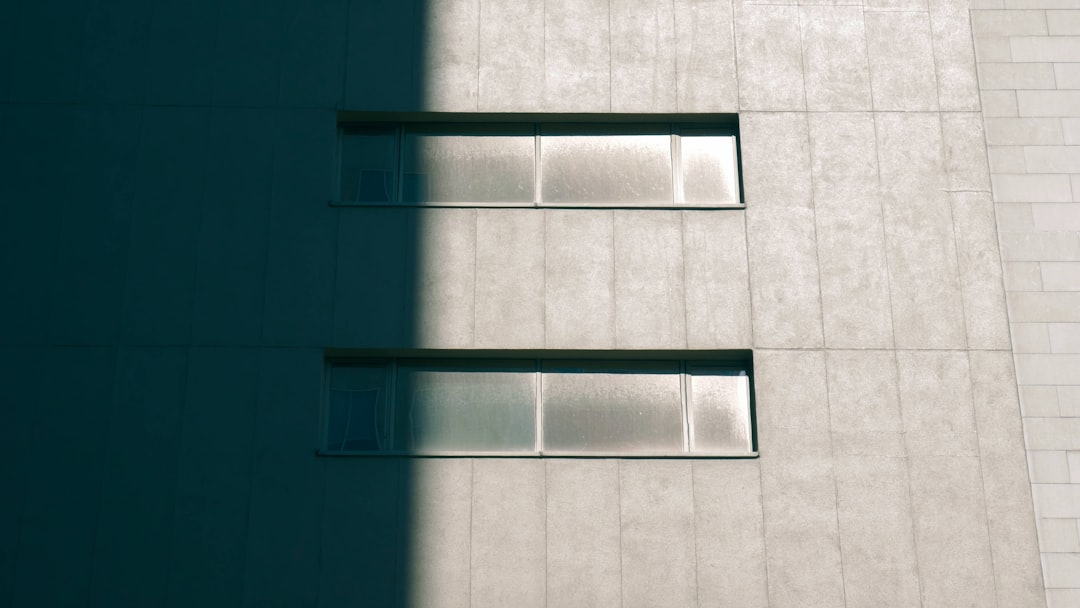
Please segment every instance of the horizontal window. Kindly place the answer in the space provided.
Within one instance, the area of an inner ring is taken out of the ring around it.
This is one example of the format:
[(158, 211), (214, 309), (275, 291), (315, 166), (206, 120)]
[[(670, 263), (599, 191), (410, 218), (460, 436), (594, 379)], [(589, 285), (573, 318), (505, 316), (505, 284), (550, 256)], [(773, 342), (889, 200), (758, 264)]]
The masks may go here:
[(753, 454), (749, 377), (747, 367), (704, 361), (637, 360), (568, 360), (420, 359), (344, 360), (328, 361), (324, 454), (454, 454), (666, 456), (744, 456)]
[(670, 207), (675, 206), (733, 207), (741, 206), (736, 132), (733, 125), (720, 124), (709, 126), (696, 123), (628, 124), (550, 123), (416, 123), (344, 123), (340, 127), (339, 203), (347, 204), (404, 205), (576, 206)]

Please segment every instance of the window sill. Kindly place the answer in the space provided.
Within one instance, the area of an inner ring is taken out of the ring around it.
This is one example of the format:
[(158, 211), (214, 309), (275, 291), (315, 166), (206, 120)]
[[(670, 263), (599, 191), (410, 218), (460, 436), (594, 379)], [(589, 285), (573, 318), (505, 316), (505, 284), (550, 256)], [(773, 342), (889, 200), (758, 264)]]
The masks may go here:
[(316, 455), (320, 457), (405, 458), (480, 458), (561, 459), (673, 459), (714, 460), (755, 459), (759, 457), (759, 452), (703, 453), (669, 452), (641, 453), (595, 452), (554, 451), (536, 452), (513, 451), (507, 452), (468, 452), (446, 451), (398, 452), (351, 452), (329, 451), (316, 449)]

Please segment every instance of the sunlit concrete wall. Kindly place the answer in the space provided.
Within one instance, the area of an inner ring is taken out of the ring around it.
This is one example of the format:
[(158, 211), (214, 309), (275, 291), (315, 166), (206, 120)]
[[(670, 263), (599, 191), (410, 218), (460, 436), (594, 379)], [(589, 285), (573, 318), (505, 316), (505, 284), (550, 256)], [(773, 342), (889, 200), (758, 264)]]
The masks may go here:
[(1080, 12), (1080, 4), (1037, 0), (1030, 2), (980, 2), (972, 13), (994, 197), (996, 206), (1028, 458), (1048, 600), (1050, 606), (1080, 606), (1080, 397), (1080, 142)]
[[(1014, 372), (968, 9), (964, 2), (894, 0), (777, 4), (705, 1), (329, 0), (308, 4), (85, 2), (0, 3), (0, 258), (2, 262), (0, 480), (10, 499), (0, 501), (0, 605), (823, 606), (1046, 606)], [(326, 348), (754, 349), (760, 458), (749, 460), (372, 459), (316, 457), (323, 360)], [(386, 210), (330, 207), (337, 110), (492, 112), (738, 112), (741, 128), (746, 211)]]

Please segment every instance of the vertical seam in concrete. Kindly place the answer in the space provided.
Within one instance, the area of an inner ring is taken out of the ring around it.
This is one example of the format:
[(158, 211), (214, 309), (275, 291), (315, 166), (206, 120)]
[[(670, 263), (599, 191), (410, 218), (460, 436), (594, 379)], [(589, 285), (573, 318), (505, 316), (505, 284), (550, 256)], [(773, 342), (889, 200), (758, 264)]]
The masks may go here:
[(612, 34), (611, 11), (611, 5), (610, 0), (607, 0), (606, 4), (607, 12), (608, 34), (607, 38), (608, 66), (608, 89), (607, 93), (608, 101), (608, 112), (612, 112), (613, 108), (612, 81), (613, 77), (612, 62)]
[(480, 112), (480, 58), (482, 54), (481, 45), (482, 39), (481, 35), (482, 29), (482, 10), (483, 0), (477, 0), (476, 21), (476, 93), (475, 102), (473, 107), (474, 111)]
[(956, 275), (958, 291), (960, 302), (960, 316), (963, 323), (963, 335), (964, 341), (963, 345), (965, 350), (970, 349), (969, 327), (967, 318), (966, 301), (964, 290), (964, 282), (960, 268), (960, 249), (956, 216), (954, 209), (954, 193), (948, 190), (949, 171), (945, 164), (945, 139), (942, 118), (943, 112), (938, 111), (938, 118), (939, 134), (941, 138), (941, 157), (946, 189), (944, 194), (948, 200), (947, 208), (952, 229), (953, 249), (956, 262)]
[(241, 605), (247, 604), (244, 600), (247, 594), (248, 574), (248, 555), (250, 550), (249, 541), (251, 537), (251, 516), (253, 505), (252, 496), (256, 472), (256, 459), (258, 432), (260, 398), (266, 351), (257, 355), (258, 365), (254, 379), (250, 436), (250, 446), (248, 451), (247, 494), (244, 528), (242, 533), (244, 553), (241, 563), (243, 569), (241, 573), (240, 598)]
[(837, 546), (840, 559), (841, 589), (844, 606), (847, 606), (846, 592), (847, 588), (847, 580), (844, 565), (843, 532), (839, 515), (839, 492), (836, 471), (836, 459), (833, 441), (831, 410), (831, 395), (829, 389), (829, 380), (828, 367), (829, 351), (823, 349), (822, 353), (824, 372), (824, 380), (826, 392), (826, 408), (828, 416), (828, 425), (830, 472), (833, 484), (834, 496), (834, 515), (837, 528)]
[[(977, 448), (979, 471), (979, 478), (983, 501), (983, 510), (985, 518), (986, 539), (990, 558), (992, 575), (991, 580), (994, 593), (994, 599), (995, 605), (999, 605), (999, 599), (997, 585), (998, 572), (994, 552), (993, 536), (990, 529), (990, 523), (989, 502), (986, 490), (985, 475), (985, 469), (981, 444)], [(972, 420), (977, 439), (981, 438), (979, 430), (978, 419), (975, 410), (975, 385), (971, 362), (971, 351), (965, 351), (968, 367), (969, 388), (972, 399)]]
[(469, 342), (470, 346), (475, 346), (477, 342), (477, 300), (478, 268), (478, 256), (480, 232), (479, 224), (480, 222), (480, 209), (473, 209), (473, 238), (472, 289), (472, 325)]
[(897, 354), (897, 349), (895, 347), (889, 351), (893, 362), (893, 366), (896, 377), (895, 389), (900, 418), (901, 440), (904, 452), (904, 471), (908, 494), (908, 503), (910, 514), (912, 539), (916, 572), (916, 579), (919, 591), (920, 606), (925, 605), (925, 595), (922, 571), (919, 558), (919, 552), (918, 531), (916, 525), (917, 516), (915, 506), (914, 490), (911, 477), (911, 460), (906, 439), (906, 429), (904, 419), (904, 402), (900, 384), (900, 372)]
[(612, 337), (611, 344), (613, 344), (615, 349), (619, 349), (618, 320), (618, 282), (616, 236), (616, 212), (613, 210), (607, 212), (610, 218), (611, 232), (611, 244), (612, 258), (611, 267), (612, 269), (610, 294), (612, 294), (610, 319), (611, 323)]
[(693, 566), (695, 606), (700, 607), (699, 575), (698, 546), (698, 536), (696, 514), (697, 514), (696, 495), (694, 468), (694, 461), (690, 460), (690, 479), (691, 499), (690, 503), (691, 509), (691, 521), (694, 538), (694, 544), (695, 548), (693, 556), (694, 562)]
[[(271, 147), (269, 166), (272, 174), (270, 178), (270, 189), (264, 205), (264, 215), (266, 222), (264, 229), (264, 237), (261, 268), (262, 274), (261, 278), (262, 282), (261, 288), (262, 296), (259, 301), (259, 345), (266, 344), (266, 311), (267, 289), (269, 269), (269, 256), (273, 222), (273, 203), (275, 199), (275, 188), (278, 174), (275, 169), (278, 149), (278, 141), (276, 136)], [(272, 111), (279, 119), (283, 110)], [(329, 323), (334, 324), (332, 315)]]
[(549, 461), (545, 459), (539, 459), (544, 468), (544, 484), (543, 491), (544, 517), (545, 521), (544, 530), (544, 556), (543, 565), (544, 571), (543, 600), (543, 604), (546, 608), (548, 604), (548, 590), (547, 586), (548, 572), (548, 561), (549, 557), (548, 546), (548, 519), (550, 512), (548, 505), (548, 484)]
[(688, 297), (687, 299), (688, 283), (686, 274), (687, 270), (687, 255), (685, 234), (686, 232), (686, 222), (687, 212), (684, 210), (679, 212), (680, 218), (679, 228), (681, 260), (682, 290), (683, 334), (682, 345), (684, 349), (689, 349), (689, 335), (690, 329), (689, 324)]
[(754, 322), (753, 303), (752, 278), (750, 267), (750, 254), (749, 256), (750, 243), (749, 224), (747, 220), (747, 211), (745, 207), (740, 214), (742, 219), (744, 243), (743, 244), (744, 257), (746, 265), (746, 273), (747, 305), (749, 333), (749, 344), (752, 350), (755, 345), (754, 330), (755, 323)]
[[(100, 535), (102, 502), (105, 473), (108, 463), (108, 447), (111, 443), (110, 437), (113, 426), (113, 418), (112, 414), (117, 402), (118, 394), (119, 352), (121, 347), (113, 346), (108, 348), (112, 351), (112, 385), (110, 407), (106, 413), (108, 417), (101, 438), (103, 443), (100, 447), (102, 455), (99, 465), (97, 491), (97, 510), (95, 514), (95, 523), (93, 532), (91, 536), (91, 546), (86, 589), (86, 601), (88, 606), (93, 605), (92, 599), (94, 583), (94, 566), (97, 561), (98, 540)], [(9, 601), (13, 601), (12, 597)]]
[(734, 71), (735, 83), (735, 108), (737, 112), (741, 110), (740, 87), (738, 52), (738, 47), (736, 37), (737, 30), (736, 23), (737, 18), (735, 4), (734, 0), (729, 3), (731, 11), (730, 27), (732, 47), (732, 59)]
[[(181, 460), (184, 441), (184, 422), (186, 414), (191, 372), (192, 346), (183, 347), (184, 356), (183, 375), (184, 382), (181, 391), (177, 417), (178, 424), (175, 459), (172, 499), (173, 504), (172, 515), (170, 519), (169, 552), (169, 565), (167, 569), (163, 601), (166, 607), (171, 605), (170, 596), (174, 585), (176, 570), (175, 558), (176, 522), (179, 503), (177, 494), (180, 483)], [(325, 502), (325, 483), (324, 485), (324, 504)]]
[(619, 590), (620, 608), (624, 605), (625, 586), (624, 577), (623, 554), (624, 554), (623, 539), (622, 510), (622, 489), (621, 485), (622, 479), (621, 460), (615, 460), (616, 468), (617, 492), (618, 503), (619, 545), (619, 563), (620, 585)]
[(828, 345), (824, 321), (824, 311), (823, 292), (821, 279), (822, 271), (821, 267), (820, 234), (816, 209), (816, 192), (813, 168), (812, 149), (812, 144), (810, 132), (810, 112), (804, 112), (804, 118), (807, 130), (807, 150), (808, 172), (810, 180), (810, 200), (814, 223), (814, 237), (817, 277), (819, 313), (819, 323), (822, 339), (821, 344), (825, 349)]
[[(794, 5), (793, 7), (796, 13), (796, 24), (800, 42), (799, 55), (800, 53), (800, 78), (802, 82), (804, 95), (803, 106), (803, 110), (809, 112), (809, 107), (806, 83), (805, 52), (805, 41), (803, 36), (802, 19), (802, 6)], [(824, 345), (824, 336), (822, 344)]]
[(469, 544), (468, 577), (469, 607), (473, 606), (473, 600), (474, 596), (473, 589), (474, 554), (473, 547), (473, 538), (475, 531), (473, 506), (475, 499), (475, 459), (470, 459), (470, 485), (469, 508)]
[(676, 0), (671, 0), (671, 22), (672, 26), (674, 57), (674, 79), (675, 109), (677, 113), (682, 111), (680, 100), (679, 82), (680, 78), (679, 61), (678, 28)]

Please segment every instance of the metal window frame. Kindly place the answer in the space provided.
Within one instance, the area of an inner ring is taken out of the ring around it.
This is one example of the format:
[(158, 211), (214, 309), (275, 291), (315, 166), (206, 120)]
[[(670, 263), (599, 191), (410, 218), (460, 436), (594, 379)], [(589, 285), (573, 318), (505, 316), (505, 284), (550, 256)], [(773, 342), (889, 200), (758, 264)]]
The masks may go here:
[[(328, 356), (325, 361), (318, 455), (333, 457), (482, 457), (527, 458), (612, 458), (629, 459), (652, 458), (691, 459), (744, 459), (757, 457), (752, 361), (748, 359), (733, 360), (704, 358), (681, 359), (648, 357), (620, 358), (616, 352), (612, 357), (565, 356), (449, 357), (435, 355), (370, 357)], [(544, 450), (543, 374), (545, 362), (571, 360), (613, 366), (621, 362), (643, 361), (678, 363), (681, 406), (682, 451), (604, 451)], [(422, 361), (429, 364), (447, 363), (450, 370), (454, 364), (470, 360), (533, 362), (535, 377), (535, 400), (533, 412), (535, 428), (533, 450), (408, 450), (396, 449), (396, 416), (399, 409), (396, 392), (399, 362)], [(329, 438), (329, 398), (334, 367), (369, 366), (385, 367), (384, 379), (387, 435), (391, 449), (380, 451), (360, 451), (330, 450), (327, 443)], [(748, 452), (693, 451), (693, 419), (690, 386), (691, 367), (706, 367), (711, 370), (739, 371), (749, 377), (746, 399)]]

